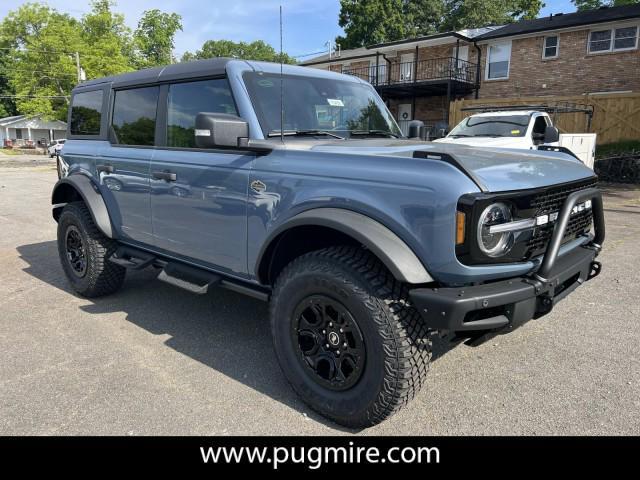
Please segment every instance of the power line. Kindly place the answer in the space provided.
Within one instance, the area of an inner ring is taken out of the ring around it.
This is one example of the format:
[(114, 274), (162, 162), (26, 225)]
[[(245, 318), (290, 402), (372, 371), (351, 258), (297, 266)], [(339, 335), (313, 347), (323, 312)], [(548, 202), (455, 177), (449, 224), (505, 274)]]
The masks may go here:
[(53, 99), (67, 99), (71, 98), (69, 96), (61, 95), (0, 95), (0, 98), (12, 99), (17, 98), (32, 98)]
[[(39, 70), (23, 69), (0, 68), (0, 72), (18, 72), (39, 73), (49, 75), (66, 76), (75, 78), (77, 74), (63, 73), (52, 71)], [(52, 76), (47, 78), (53, 78)]]

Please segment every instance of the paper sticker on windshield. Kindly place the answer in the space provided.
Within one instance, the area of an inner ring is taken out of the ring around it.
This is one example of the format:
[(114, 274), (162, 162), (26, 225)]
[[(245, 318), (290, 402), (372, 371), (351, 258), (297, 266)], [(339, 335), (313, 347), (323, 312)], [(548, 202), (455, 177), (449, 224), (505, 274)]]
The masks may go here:
[(344, 107), (344, 104), (342, 100), (338, 99), (333, 99), (327, 98), (327, 101), (330, 106), (339, 107)]
[(511, 133), (512, 135), (516, 135), (520, 134), (520, 130), (516, 129), (512, 130), (511, 129)]
[(262, 87), (268, 88), (273, 87), (274, 84), (273, 81), (272, 81), (268, 79), (262, 79), (258, 81), (258, 85)]

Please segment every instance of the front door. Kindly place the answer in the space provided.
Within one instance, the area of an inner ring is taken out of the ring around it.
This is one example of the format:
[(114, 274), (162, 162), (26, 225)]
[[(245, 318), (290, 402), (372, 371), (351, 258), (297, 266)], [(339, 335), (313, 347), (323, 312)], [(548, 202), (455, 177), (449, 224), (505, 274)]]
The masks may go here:
[(156, 149), (151, 164), (151, 211), (155, 246), (168, 254), (195, 260), (231, 274), (247, 276), (246, 250), (247, 238), (247, 202), (249, 175), (255, 156), (249, 153), (230, 150), (195, 150), (195, 117), (200, 112), (211, 112), (236, 114), (234, 102), (226, 78), (205, 80), (167, 85), (167, 125), (165, 145)]
[(411, 53), (412, 54), (405, 54), (401, 55), (400, 62), (400, 82), (409, 82), (413, 81), (414, 61), (415, 54)]
[(412, 104), (408, 103), (409, 104), (398, 104), (398, 117), (399, 125), (404, 135), (408, 135), (409, 124), (412, 119)]
[(99, 178), (99, 188), (108, 206), (112, 222), (119, 238), (148, 245), (153, 245), (152, 225), (150, 215), (150, 186), (149, 171), (155, 138), (156, 114), (159, 88), (158, 86), (115, 91), (114, 96), (113, 112), (109, 135), (110, 141), (100, 150), (96, 159), (96, 172)]

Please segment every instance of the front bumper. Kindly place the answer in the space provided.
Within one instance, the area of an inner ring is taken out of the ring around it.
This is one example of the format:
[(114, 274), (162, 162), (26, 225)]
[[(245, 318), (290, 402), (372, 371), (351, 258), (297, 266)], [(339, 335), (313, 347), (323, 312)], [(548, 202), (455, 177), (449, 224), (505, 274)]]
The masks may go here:
[[(557, 302), (563, 299), (576, 288), (599, 274), (601, 266), (595, 259), (599, 252), (605, 236), (603, 208), (601, 194), (597, 189), (591, 188), (572, 193), (566, 200), (559, 215), (553, 234), (537, 272), (526, 276), (472, 286), (458, 287), (417, 288), (410, 291), (412, 301), (430, 328), (455, 332), (480, 332), (504, 330), (508, 331), (533, 318), (539, 317), (549, 312)], [(586, 200), (592, 200), (595, 235), (591, 242), (560, 256), (559, 251), (571, 211), (576, 204)]]

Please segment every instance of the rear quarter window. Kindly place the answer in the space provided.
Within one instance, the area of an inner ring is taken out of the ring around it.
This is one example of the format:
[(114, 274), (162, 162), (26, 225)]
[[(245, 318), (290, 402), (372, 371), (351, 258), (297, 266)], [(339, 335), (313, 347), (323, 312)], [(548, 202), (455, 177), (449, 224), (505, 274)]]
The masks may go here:
[(73, 135), (100, 135), (101, 117), (103, 98), (103, 90), (95, 90), (86, 92), (76, 93), (73, 97), (71, 109), (70, 132)]

